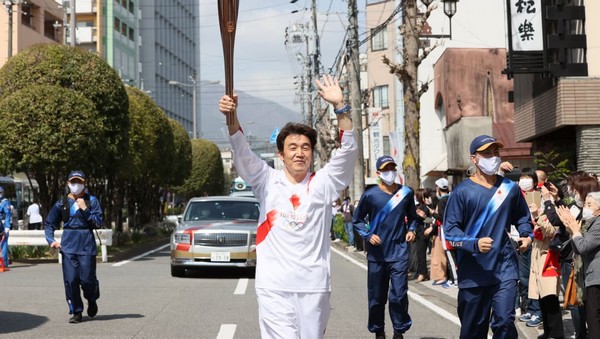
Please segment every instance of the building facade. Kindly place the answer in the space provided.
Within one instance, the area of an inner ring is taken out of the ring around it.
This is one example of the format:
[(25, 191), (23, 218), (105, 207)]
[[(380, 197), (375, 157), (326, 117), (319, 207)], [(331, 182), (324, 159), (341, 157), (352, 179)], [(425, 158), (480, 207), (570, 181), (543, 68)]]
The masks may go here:
[[(469, 146), (472, 139), (481, 134), (493, 135), (496, 139), (501, 140), (504, 146), (500, 153), (503, 160), (511, 162), (517, 170), (532, 166), (531, 143), (517, 143), (515, 139), (514, 108), (508, 97), (514, 83), (501, 73), (506, 65), (506, 50), (502, 48), (477, 49), (471, 48), (447, 48), (434, 66), (435, 111), (445, 120), (444, 132), (447, 158), (447, 170), (439, 175), (450, 175), (456, 183), (465, 177), (465, 172), (472, 164), (469, 159)], [(463, 60), (470, 60), (466, 64)]]
[[(192, 136), (193, 122), (193, 84), (190, 79), (196, 72), (198, 62), (197, 57), (198, 35), (198, 2), (193, 0), (76, 0), (76, 15), (77, 29), (75, 33), (77, 46), (99, 54), (116, 70), (125, 84), (137, 87), (152, 96), (155, 102), (164, 110), (168, 117), (177, 120)], [(178, 86), (169, 85), (169, 81), (176, 81), (185, 84)], [(67, 32), (67, 43), (70, 43), (70, 36)]]
[[(140, 2), (141, 20), (141, 35), (140, 49), (141, 75), (140, 81), (144, 90), (148, 91), (158, 105), (163, 108), (168, 116), (178, 121), (192, 135), (193, 126), (194, 92), (201, 83), (196, 83), (198, 59), (199, 34), (198, 13), (199, 2), (195, 0), (145, 0)], [(184, 85), (169, 85), (170, 81), (176, 81)]]
[[(532, 142), (535, 155), (542, 157), (552, 151), (559, 153), (558, 161), (567, 159), (570, 163), (570, 168), (600, 174), (600, 104), (598, 97), (600, 89), (600, 22), (592, 19), (600, 12), (600, 3), (596, 1), (537, 0), (532, 3), (543, 13), (541, 28), (542, 50), (519, 52), (513, 42), (506, 73), (514, 78), (515, 132), (516, 140)], [(537, 54), (542, 56), (539, 62), (539, 67), (534, 67), (535, 59), (530, 59), (529, 64), (519, 64), (520, 61)], [(508, 13), (508, 18), (515, 14), (514, 10)]]
[[(5, 6), (0, 11), (0, 48), (0, 68), (7, 61), (9, 57), (33, 45), (41, 43), (63, 43), (63, 37), (61, 32), (63, 20), (64, 12), (60, 5), (53, 0), (30, 0), (26, 2), (20, 2), (8, 0), (3, 2)], [(10, 18), (9, 15), (9, 8), (11, 13)]]
[[(441, 1), (433, 1), (428, 8), (420, 1), (416, 1), (420, 13), (428, 11), (430, 15), (421, 36), (422, 48), (420, 54), (427, 48), (428, 55), (422, 59), (418, 69), (418, 84), (429, 86), (420, 99), (420, 164), (421, 186), (433, 188), (435, 180), (443, 176), (456, 183), (462, 180), (469, 165), (468, 144), (474, 136), (484, 133), (491, 134), (504, 142), (507, 146), (501, 155), (519, 168), (532, 166), (531, 145), (527, 143), (517, 143), (514, 130), (514, 109), (508, 98), (512, 88), (512, 81), (503, 76), (502, 72), (506, 65), (504, 17), (497, 14), (503, 12), (505, 6), (501, 1), (488, 3), (484, 7), (479, 0), (461, 0), (457, 5), (457, 11), (452, 17), (452, 30)], [(398, 0), (367, 0), (366, 12), (367, 34), (371, 34), (370, 44), (367, 48), (368, 89), (371, 93), (370, 106), (375, 109), (381, 107), (381, 126), (386, 154), (398, 153), (397, 161), (402, 161), (404, 148), (404, 106), (402, 85), (381, 61), (382, 54), (397, 63), (401, 63), (402, 38), (399, 28), (402, 22), (402, 12), (389, 20), (386, 28), (375, 33), (373, 29), (379, 27), (402, 2)], [(478, 15), (471, 15), (476, 11)]]

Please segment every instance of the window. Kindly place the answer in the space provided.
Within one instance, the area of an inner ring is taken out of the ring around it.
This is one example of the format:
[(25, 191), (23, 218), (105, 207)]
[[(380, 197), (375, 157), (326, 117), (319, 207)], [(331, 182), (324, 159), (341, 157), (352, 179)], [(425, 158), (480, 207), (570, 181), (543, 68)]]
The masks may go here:
[(121, 34), (125, 37), (127, 37), (128, 32), (128, 28), (126, 24), (123, 23), (122, 26), (121, 30)]
[(378, 86), (373, 89), (373, 107), (388, 108), (389, 108), (388, 93), (388, 85), (383, 85), (385, 86)]
[(115, 18), (114, 21), (114, 30), (118, 31), (118, 33), (121, 29), (121, 23), (119, 19), (117, 18)]
[(134, 37), (134, 29), (130, 27), (129, 30), (129, 39), (133, 41), (135, 40)]
[(384, 50), (387, 49), (387, 31), (386, 27), (381, 28), (371, 29), (371, 50), (374, 51)]
[(129, 1), (129, 5), (128, 8), (129, 12), (133, 14), (134, 12), (134, 3), (131, 1)]

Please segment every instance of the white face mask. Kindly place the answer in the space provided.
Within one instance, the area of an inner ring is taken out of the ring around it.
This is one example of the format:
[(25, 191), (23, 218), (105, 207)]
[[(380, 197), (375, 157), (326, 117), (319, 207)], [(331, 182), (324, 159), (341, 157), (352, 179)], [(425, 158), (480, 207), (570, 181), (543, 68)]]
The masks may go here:
[(532, 190), (533, 188), (533, 179), (529, 178), (523, 178), (519, 180), (519, 185), (522, 190), (527, 192)]
[(84, 184), (80, 183), (70, 183), (69, 181), (68, 186), (69, 189), (73, 195), (78, 195), (82, 192), (84, 188)]
[(592, 209), (588, 208), (583, 208), (582, 213), (582, 218), (583, 220), (587, 220), (593, 217), (594, 217), (594, 211)]
[(501, 158), (499, 157), (492, 157), (488, 158), (478, 157), (479, 160), (477, 165), (483, 173), (484, 173), (488, 175), (492, 175), (496, 174), (498, 170), (501, 163)]
[(386, 184), (388, 185), (392, 185), (397, 175), (397, 172), (395, 171), (387, 171), (383, 172), (380, 172), (379, 176), (382, 181)]

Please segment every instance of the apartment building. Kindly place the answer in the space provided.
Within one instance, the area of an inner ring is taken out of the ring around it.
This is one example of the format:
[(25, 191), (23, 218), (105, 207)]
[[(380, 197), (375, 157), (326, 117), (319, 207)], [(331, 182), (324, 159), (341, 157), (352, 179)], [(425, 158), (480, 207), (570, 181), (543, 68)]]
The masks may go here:
[(62, 27), (64, 12), (60, 5), (53, 0), (29, 0), (26, 2), (11, 0), (3, 1), (4, 5), (0, 12), (0, 52), (0, 68), (7, 61), (9, 57), (33, 45), (41, 43), (62, 43), (63, 39), (62, 32)]
[[(180, 122), (191, 134), (193, 122), (193, 87), (189, 77), (196, 72), (197, 65), (198, 27), (197, 23), (198, 9), (198, 2), (192, 0), (76, 0), (76, 15), (77, 29), (75, 33), (77, 46), (100, 54), (118, 73), (125, 84), (137, 87), (149, 94), (168, 116)], [(175, 86), (169, 85), (169, 81), (175, 81), (190, 85)], [(64, 5), (68, 8), (71, 0), (66, 0)], [(67, 33), (67, 42), (70, 43), (70, 37)]]

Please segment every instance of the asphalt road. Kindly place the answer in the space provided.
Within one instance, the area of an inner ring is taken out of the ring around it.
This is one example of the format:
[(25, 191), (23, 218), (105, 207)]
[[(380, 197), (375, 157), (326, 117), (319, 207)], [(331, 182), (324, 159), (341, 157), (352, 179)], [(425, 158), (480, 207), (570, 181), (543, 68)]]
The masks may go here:
[[(252, 270), (211, 270), (191, 273), (185, 278), (170, 277), (169, 253), (166, 247), (131, 261), (97, 264), (101, 290), (98, 315), (92, 319), (85, 316), (82, 324), (69, 324), (60, 267), (57, 263), (41, 264), (15, 264), (9, 272), (0, 273), (0, 337), (5, 338), (185, 338), (260, 338), (257, 317), (257, 307)], [(361, 254), (344, 252), (334, 248), (332, 255), (332, 273), (333, 279), (332, 312), (325, 338), (374, 338), (367, 328), (366, 268)], [(410, 312), (414, 326), (406, 333), (405, 338), (458, 338), (459, 324), (455, 311), (455, 288), (442, 291), (434, 289), (429, 282), (419, 284), (410, 282)], [(388, 317), (387, 325), (388, 337), (392, 336), (392, 327)]]

